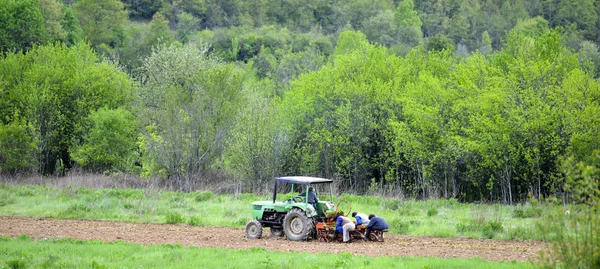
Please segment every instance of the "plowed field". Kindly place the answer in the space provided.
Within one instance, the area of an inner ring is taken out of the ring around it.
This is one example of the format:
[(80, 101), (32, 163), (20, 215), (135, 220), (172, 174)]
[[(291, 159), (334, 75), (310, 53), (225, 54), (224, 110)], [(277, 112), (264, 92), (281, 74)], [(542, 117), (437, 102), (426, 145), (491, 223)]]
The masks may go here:
[(75, 239), (91, 240), (136, 242), (144, 245), (157, 244), (173, 244), (178, 243), (185, 246), (242, 249), (260, 247), (268, 250), (287, 251), (303, 251), (311, 253), (339, 253), (346, 252), (363, 255), (376, 256), (424, 256), (446, 258), (471, 258), (476, 257), (496, 261), (508, 261), (512, 260), (523, 261), (536, 260), (537, 254), (544, 246), (542, 242), (526, 241), (510, 241), (478, 240), (463, 238), (443, 238), (391, 235), (386, 235), (386, 242), (354, 242), (350, 244), (332, 243), (322, 243), (315, 240), (308, 242), (299, 242), (291, 241), (281, 238), (270, 237), (268, 229), (264, 230), (262, 239), (252, 240), (246, 238), (243, 229), (238, 229), (223, 227), (198, 227), (183, 225), (132, 223), (86, 220), (73, 220), (21, 217), (0, 217), (0, 235), (14, 237), (25, 234), (34, 239), (67, 237)]

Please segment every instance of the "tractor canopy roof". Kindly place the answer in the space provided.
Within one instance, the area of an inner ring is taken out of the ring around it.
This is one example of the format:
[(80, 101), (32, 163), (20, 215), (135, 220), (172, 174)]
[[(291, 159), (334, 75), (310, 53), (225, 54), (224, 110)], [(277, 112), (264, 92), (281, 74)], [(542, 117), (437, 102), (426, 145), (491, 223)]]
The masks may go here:
[(287, 176), (285, 177), (281, 177), (275, 178), (276, 183), (277, 182), (282, 182), (296, 184), (306, 185), (315, 184), (331, 183), (334, 181), (333, 180), (315, 177), (297, 176)]

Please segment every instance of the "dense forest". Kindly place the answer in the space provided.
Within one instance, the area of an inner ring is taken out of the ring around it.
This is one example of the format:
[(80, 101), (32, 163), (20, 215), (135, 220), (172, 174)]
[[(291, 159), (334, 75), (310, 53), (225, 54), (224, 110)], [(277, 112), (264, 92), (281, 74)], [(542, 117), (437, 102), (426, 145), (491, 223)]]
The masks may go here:
[(600, 167), (600, 0), (311, 0), (307, 1), (287, 0), (0, 0), (0, 174), (10, 177), (31, 173), (62, 176), (74, 169), (105, 173), (123, 173), (158, 179), (177, 190), (189, 191), (217, 180), (225, 191), (263, 192), (277, 175), (307, 175), (334, 178), (339, 192), (381, 194), (421, 199), (438, 198), (509, 203), (553, 196), (566, 200), (574, 189), (587, 188), (598, 192), (597, 173), (590, 177), (585, 167)]

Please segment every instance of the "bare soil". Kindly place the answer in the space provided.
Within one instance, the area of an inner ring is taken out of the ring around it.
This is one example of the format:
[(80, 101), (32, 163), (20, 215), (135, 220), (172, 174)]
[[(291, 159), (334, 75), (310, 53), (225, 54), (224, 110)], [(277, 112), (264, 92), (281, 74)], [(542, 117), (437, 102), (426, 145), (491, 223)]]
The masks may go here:
[(224, 227), (199, 227), (184, 225), (177, 225), (134, 223), (88, 220), (73, 220), (42, 218), (0, 216), (0, 235), (11, 237), (16, 237), (25, 234), (34, 239), (68, 237), (72, 239), (136, 242), (144, 245), (161, 244), (174, 244), (178, 243), (185, 246), (240, 249), (259, 247), (269, 250), (280, 251), (295, 251), (313, 253), (341, 253), (346, 252), (360, 255), (377, 256), (423, 256), (445, 258), (469, 258), (480, 257), (484, 259), (495, 261), (536, 261), (538, 252), (544, 248), (543, 242), (531, 241), (511, 241), (479, 240), (464, 238), (442, 238), (396, 235), (386, 234), (386, 242), (354, 242), (349, 244), (335, 243), (323, 243), (316, 240), (305, 242), (297, 242), (288, 240), (283, 237), (271, 237), (268, 229), (264, 229), (262, 238), (253, 240), (246, 238), (244, 230)]

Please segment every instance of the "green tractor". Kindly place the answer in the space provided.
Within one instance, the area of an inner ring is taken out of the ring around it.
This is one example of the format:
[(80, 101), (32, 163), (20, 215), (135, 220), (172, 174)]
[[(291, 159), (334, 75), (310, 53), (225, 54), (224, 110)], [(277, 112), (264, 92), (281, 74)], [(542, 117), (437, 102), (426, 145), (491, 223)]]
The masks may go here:
[[(312, 177), (290, 176), (292, 177), (281, 177), (275, 178), (272, 201), (260, 201), (252, 203), (252, 213), (253, 219), (246, 224), (246, 236), (251, 239), (259, 239), (262, 235), (263, 227), (269, 227), (272, 236), (282, 236), (284, 233), (289, 240), (298, 241), (312, 239), (315, 237), (315, 226), (317, 222), (325, 222), (327, 212), (336, 209), (333, 202), (332, 180), (320, 178)], [(294, 189), (302, 185), (305, 192), (301, 195), (293, 196), (285, 201), (281, 202), (276, 202), (278, 185), (284, 183), (291, 184), (291, 193), (294, 194)], [(309, 202), (309, 187), (316, 189), (315, 194), (319, 194), (319, 190), (323, 191), (328, 189), (331, 200), (327, 201), (318, 200), (314, 205)]]

